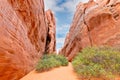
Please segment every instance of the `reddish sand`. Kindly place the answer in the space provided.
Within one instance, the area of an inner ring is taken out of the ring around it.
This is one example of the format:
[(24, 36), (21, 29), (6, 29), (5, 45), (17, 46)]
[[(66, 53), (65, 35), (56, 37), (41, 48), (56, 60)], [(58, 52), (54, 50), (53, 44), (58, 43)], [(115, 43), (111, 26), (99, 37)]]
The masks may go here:
[[(83, 80), (83, 79), (78, 79), (78, 78), (74, 71), (73, 70), (71, 63), (69, 63), (69, 66), (56, 68), (46, 72), (39, 73), (38, 74), (35, 70), (31, 72), (21, 79), (19, 80)], [(102, 80), (104, 79), (95, 78), (93, 79), (90, 80)], [(115, 80), (120, 80), (120, 78), (116, 78)], [(89, 79), (85, 79), (84, 80), (88, 80)]]
[(38, 73), (35, 71), (30, 72), (30, 73), (21, 79), (19, 80), (80, 80), (76, 77), (78, 76), (74, 73), (71, 63), (69, 63), (69, 66), (65, 67), (61, 67), (53, 69), (47, 72)]

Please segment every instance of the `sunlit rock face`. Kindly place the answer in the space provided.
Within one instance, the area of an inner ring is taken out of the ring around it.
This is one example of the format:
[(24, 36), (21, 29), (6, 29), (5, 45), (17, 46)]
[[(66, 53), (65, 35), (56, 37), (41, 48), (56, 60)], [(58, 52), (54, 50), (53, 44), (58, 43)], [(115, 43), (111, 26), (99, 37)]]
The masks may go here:
[(68, 34), (67, 35), (64, 45), (64, 46), (60, 52), (60, 54), (64, 54), (69, 60), (70, 62), (74, 57), (74, 56), (84, 48), (88, 46), (99, 46), (104, 45), (115, 46), (119, 46), (120, 44), (120, 0), (100, 0), (92, 1), (94, 0), (89, 0), (89, 2), (87, 3), (79, 3), (76, 8), (76, 12), (75, 12), (72, 24)]
[(46, 47), (46, 53), (52, 54), (50, 53), (56, 53), (56, 24), (54, 15), (51, 10), (48, 10), (44, 13), (46, 13), (46, 20), (48, 28), (47, 38)]
[[(43, 54), (45, 51), (47, 39), (48, 31), (48, 24), (46, 21), (46, 19), (48, 18), (45, 17), (44, 4), (43, 0), (0, 0), (0, 80), (17, 80), (33, 69), (34, 69), (35, 66), (38, 60)], [(54, 23), (55, 25), (55, 21), (52, 21)], [(50, 20), (51, 20), (51, 16), (50, 18)], [(49, 20), (47, 21), (52, 22), (50, 21)], [(55, 41), (52, 39), (51, 39), (51, 40)], [(54, 46), (55, 48), (55, 43)], [(54, 27), (55, 29), (55, 26)]]

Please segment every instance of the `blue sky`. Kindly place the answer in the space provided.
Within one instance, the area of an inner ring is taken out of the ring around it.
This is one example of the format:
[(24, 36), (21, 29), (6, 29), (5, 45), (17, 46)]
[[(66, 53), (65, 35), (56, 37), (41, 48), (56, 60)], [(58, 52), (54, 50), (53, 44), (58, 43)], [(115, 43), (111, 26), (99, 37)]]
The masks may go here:
[(86, 2), (89, 0), (44, 0), (45, 6), (45, 10), (50, 9), (52, 10), (55, 16), (56, 20), (56, 33), (57, 43), (56, 41), (57, 45), (56, 49), (57, 47), (57, 51), (58, 50), (63, 46), (65, 37), (66, 37), (67, 32), (68, 33), (70, 26), (72, 22), (72, 20), (76, 7), (79, 2)]

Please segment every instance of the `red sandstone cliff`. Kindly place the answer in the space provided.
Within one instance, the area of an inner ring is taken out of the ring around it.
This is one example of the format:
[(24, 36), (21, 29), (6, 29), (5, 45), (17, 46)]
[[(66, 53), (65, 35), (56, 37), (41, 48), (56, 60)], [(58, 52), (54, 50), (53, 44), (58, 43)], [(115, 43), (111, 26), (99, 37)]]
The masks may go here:
[(51, 10), (47, 10), (46, 13), (46, 20), (48, 28), (48, 32), (47, 35), (48, 33), (47, 37), (46, 48), (46, 53), (55, 53), (56, 51), (56, 45), (55, 47), (56, 43), (56, 26), (55, 19), (54, 15)]
[(118, 46), (120, 45), (120, 0), (97, 0), (95, 3), (93, 0), (89, 0), (89, 2), (87, 3), (79, 3), (76, 10), (71, 27), (65, 41), (64, 46), (60, 52), (60, 54), (63, 54), (68, 57), (69, 60), (72, 60), (75, 55), (85, 47), (90, 46), (99, 46), (103, 45)]
[[(48, 16), (47, 18), (45, 17), (44, 6), (43, 0), (0, 0), (0, 80), (17, 80), (33, 69), (36, 63), (40, 57), (45, 51), (46, 44), (47, 40), (48, 30), (48, 25), (46, 21), (46, 19), (50, 17), (50, 20), (53, 15)], [(48, 49), (52, 47), (55, 47), (55, 43), (54, 46), (49, 46), (49, 48)], [(55, 33), (55, 32), (51, 34), (54, 35)], [(54, 27), (55, 29), (55, 26), (51, 26)], [(55, 25), (55, 20), (54, 23)], [(50, 38), (52, 38), (51, 36)], [(55, 40), (55, 37), (54, 38)]]

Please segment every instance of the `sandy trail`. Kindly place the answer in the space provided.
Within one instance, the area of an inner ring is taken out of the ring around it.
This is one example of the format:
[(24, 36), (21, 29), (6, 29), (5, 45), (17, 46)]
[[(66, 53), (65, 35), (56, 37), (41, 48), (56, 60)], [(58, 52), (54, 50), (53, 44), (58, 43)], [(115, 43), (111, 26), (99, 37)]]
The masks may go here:
[(69, 66), (56, 68), (51, 70), (47, 72), (38, 73), (34, 71), (31, 72), (21, 79), (19, 80), (79, 80), (77, 77), (77, 76), (73, 70), (72, 65), (73, 64), (69, 63)]
[[(62, 67), (56, 68), (46, 72), (38, 73), (34, 70), (32, 71), (24, 77), (21, 79), (19, 80), (84, 80), (82, 79), (78, 79), (77, 75), (73, 70), (72, 65), (70, 62), (69, 65), (65, 67)], [(103, 79), (95, 78), (93, 79), (91, 80), (101, 80)], [(120, 80), (120, 77), (119, 77), (114, 80)], [(87, 80), (89, 79), (84, 79)]]

